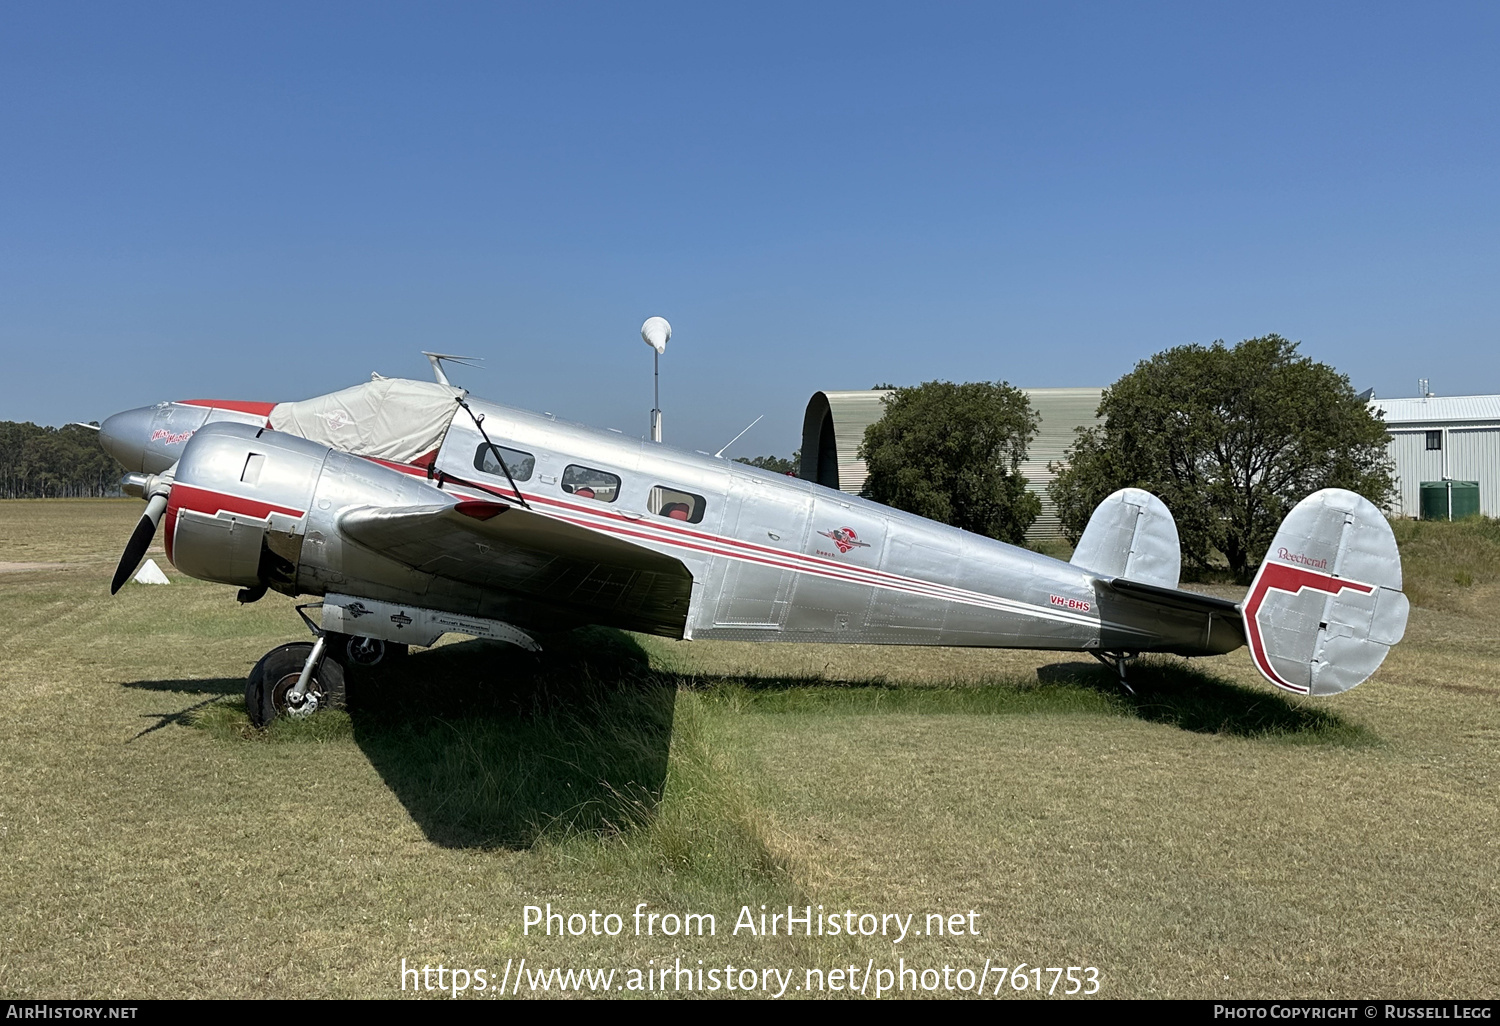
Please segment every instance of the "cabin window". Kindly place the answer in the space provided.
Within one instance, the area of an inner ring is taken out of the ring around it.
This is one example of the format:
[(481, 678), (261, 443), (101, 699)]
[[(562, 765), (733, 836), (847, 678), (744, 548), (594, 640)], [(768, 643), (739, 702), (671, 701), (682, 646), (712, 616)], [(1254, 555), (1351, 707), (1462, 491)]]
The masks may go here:
[(579, 497), (604, 502), (613, 502), (618, 498), (621, 480), (618, 476), (604, 471), (576, 465), (568, 465), (564, 471), (561, 484), (564, 491)]
[(702, 521), (706, 507), (706, 500), (701, 496), (658, 485), (651, 488), (648, 504), (649, 511), (655, 515), (696, 524)]
[(1426, 450), (1431, 451), (1437, 451), (1442, 449), (1442, 430), (1431, 430), (1426, 432)]
[[(510, 476), (518, 483), (531, 479), (535, 465), (535, 458), (532, 454), (496, 445), (492, 446), (486, 443), (479, 446), (475, 451), (474, 466), (484, 473), (501, 477), (505, 477), (505, 470), (509, 470)], [(504, 470), (496, 454), (496, 449), (504, 461)]]

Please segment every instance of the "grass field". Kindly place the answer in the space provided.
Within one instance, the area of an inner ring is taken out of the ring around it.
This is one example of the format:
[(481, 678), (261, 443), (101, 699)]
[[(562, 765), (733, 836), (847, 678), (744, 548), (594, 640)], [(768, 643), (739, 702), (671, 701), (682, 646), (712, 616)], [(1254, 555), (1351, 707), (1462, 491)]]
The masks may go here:
[[(254, 732), (242, 712), (243, 677), (263, 651), (305, 633), (284, 597), (238, 608), (233, 589), (190, 581), (165, 564), (172, 587), (129, 586), (111, 600), (107, 580), (141, 507), (136, 501), (0, 502), (0, 795), (0, 997), (399, 997), (401, 961), (494, 973), (525, 957), (530, 968), (616, 968), (616, 994), (630, 971), (681, 964), (790, 971), (788, 997), (813, 969), (885, 967), (1096, 966), (1102, 997), (1495, 997), (1494, 953), (1500, 945), (1500, 682), (1500, 531), (1495, 524), (1398, 524), (1414, 610), (1406, 639), (1372, 681), (1336, 699), (1291, 701), (1260, 682), (1243, 651), (1216, 660), (1151, 662), (1136, 673), (1140, 698), (1126, 699), (1092, 665), (1046, 653), (675, 643), (600, 630), (550, 640), (540, 661), (485, 642), (442, 645), (351, 685), (351, 710)], [(731, 932), (742, 906), (899, 915), (962, 914), (960, 935), (765, 937)], [(555, 911), (622, 915), (620, 936), (523, 936), (523, 907), (550, 903)], [(641, 902), (647, 913), (714, 913), (715, 937), (635, 936), (631, 915)]]

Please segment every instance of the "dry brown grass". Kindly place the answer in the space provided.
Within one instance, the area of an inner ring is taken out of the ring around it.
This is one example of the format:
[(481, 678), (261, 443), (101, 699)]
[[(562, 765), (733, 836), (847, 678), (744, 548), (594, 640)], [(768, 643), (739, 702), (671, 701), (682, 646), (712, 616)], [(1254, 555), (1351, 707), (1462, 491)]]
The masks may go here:
[[(534, 964), (642, 966), (650, 959), (803, 967), (855, 962), (1095, 964), (1109, 996), (1494, 996), (1491, 965), (1500, 921), (1496, 756), (1500, 751), (1500, 631), (1490, 605), (1444, 597), (1414, 611), (1409, 634), (1374, 680), (1335, 700), (1290, 703), (1261, 684), (1241, 652), (1182, 670), (1176, 660), (1146, 670), (1142, 701), (1121, 700), (1095, 672), (1050, 654), (780, 646), (691, 645), (600, 634), (561, 644), (540, 669), (518, 665), (507, 650), (466, 644), (413, 657), (426, 674), (368, 685), (363, 710), (263, 736), (243, 728), (242, 676), (261, 653), (299, 630), (286, 599), (236, 608), (232, 589), (186, 581), (107, 596), (108, 574), (140, 507), (134, 502), (0, 503), (0, 543), (7, 560), (80, 565), (0, 576), (0, 992), (16, 996), (387, 996), (399, 994), (399, 959), (499, 969), (524, 954)], [(740, 903), (906, 912), (979, 910), (980, 938), (762, 940), (724, 935)], [(700, 941), (521, 937), (521, 905), (548, 902), (578, 910), (691, 909), (718, 913), (722, 935)], [(1444, 557), (1420, 555), (1407, 563), (1415, 593), (1440, 581)]]

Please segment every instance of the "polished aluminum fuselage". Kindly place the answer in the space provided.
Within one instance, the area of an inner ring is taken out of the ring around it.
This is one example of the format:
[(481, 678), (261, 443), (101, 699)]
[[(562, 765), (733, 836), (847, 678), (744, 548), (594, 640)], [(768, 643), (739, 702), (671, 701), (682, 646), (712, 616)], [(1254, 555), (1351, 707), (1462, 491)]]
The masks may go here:
[[(353, 595), (503, 620), (538, 632), (596, 623), (682, 638), (1120, 651), (1217, 652), (1238, 646), (1239, 637), (1220, 633), (1199, 613), (1129, 600), (1086, 569), (804, 481), (472, 398), (485, 434), (459, 406), (432, 468), (397, 465), (343, 453), (298, 437), (242, 423), (206, 423), (181, 450), (167, 526), (168, 555), (188, 574), (249, 587), (260, 581), (286, 593)], [(652, 551), (679, 567), (680, 598), (671, 598), (672, 576), (591, 557), (592, 562), (467, 540), (412, 557), (398, 545), (376, 547), (353, 539), (340, 520), (353, 510), (424, 507), (466, 499), (514, 499), (510, 481), (475, 466), (487, 441), (534, 456), (534, 471), (518, 488), (531, 512), (615, 543)], [(564, 489), (569, 465), (619, 476), (619, 495), (609, 503)], [(650, 511), (653, 487), (703, 498), (702, 519), (693, 524)]]
[[(659, 633), (701, 639), (1072, 649), (1204, 651), (1203, 617), (1136, 605), (1109, 593), (1095, 574), (1067, 563), (809, 482), (474, 399), (473, 406), (493, 443), (537, 455), (537, 476), (519, 487), (536, 509), (577, 517), (595, 530), (616, 533), (679, 559), (692, 575), (692, 600), (681, 624), (663, 621)], [(475, 472), (472, 458), (482, 438), (470, 419), (461, 415), (453, 422), (437, 462), (441, 470), (508, 490), (508, 484)], [(579, 463), (621, 476), (619, 500), (608, 505), (569, 495), (558, 484), (564, 466)], [(695, 493), (708, 499), (702, 523), (685, 524), (648, 513), (648, 496), (654, 485)]]

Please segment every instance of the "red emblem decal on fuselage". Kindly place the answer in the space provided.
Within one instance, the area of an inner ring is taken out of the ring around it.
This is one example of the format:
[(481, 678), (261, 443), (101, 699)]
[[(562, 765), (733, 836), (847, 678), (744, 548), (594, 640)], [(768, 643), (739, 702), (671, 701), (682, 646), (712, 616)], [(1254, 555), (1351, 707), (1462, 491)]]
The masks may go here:
[(855, 547), (870, 547), (868, 543), (858, 540), (856, 532), (851, 528), (846, 527), (817, 533), (832, 540), (841, 554), (846, 553)]

